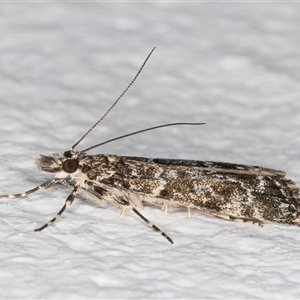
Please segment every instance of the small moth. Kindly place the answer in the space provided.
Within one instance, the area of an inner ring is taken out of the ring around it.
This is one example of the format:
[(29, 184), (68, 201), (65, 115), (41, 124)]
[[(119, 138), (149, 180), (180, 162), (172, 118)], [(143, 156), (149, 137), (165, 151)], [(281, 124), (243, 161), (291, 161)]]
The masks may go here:
[(74, 150), (78, 145), (111, 111), (132, 85), (139, 75), (155, 48), (153, 48), (137, 73), (130, 83), (108, 110), (69, 150), (62, 153), (53, 153), (49, 155), (39, 155), (36, 159), (36, 165), (40, 170), (54, 174), (54, 178), (34, 188), (22, 193), (0, 196), (0, 199), (24, 197), (43, 188), (47, 189), (58, 182), (72, 190), (62, 207), (55, 217), (35, 231), (41, 231), (53, 224), (72, 203), (78, 194), (103, 206), (109, 204), (113, 205), (123, 212), (130, 209), (156, 231), (173, 244), (172, 239), (154, 224), (147, 219), (141, 212), (144, 203), (160, 207), (167, 212), (168, 208), (177, 207), (187, 208), (190, 216), (190, 209), (194, 208), (221, 218), (234, 221), (248, 222), (262, 226), (265, 221), (300, 225), (299, 215), (300, 211), (299, 190), (291, 180), (285, 178), (285, 172), (261, 167), (218, 162), (172, 159), (157, 159), (138, 157), (131, 157), (112, 155), (91, 155), (85, 154), (90, 150), (113, 141), (143, 132), (168, 126), (183, 125), (201, 125), (205, 123), (173, 123), (161, 125), (141, 130), (105, 141), (80, 151)]

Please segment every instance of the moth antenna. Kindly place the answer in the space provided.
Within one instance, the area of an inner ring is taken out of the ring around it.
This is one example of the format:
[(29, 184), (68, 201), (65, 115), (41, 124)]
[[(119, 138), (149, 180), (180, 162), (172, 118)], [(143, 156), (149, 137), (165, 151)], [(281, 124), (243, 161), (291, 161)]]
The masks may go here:
[(80, 151), (81, 153), (86, 152), (90, 150), (103, 145), (120, 139), (131, 136), (148, 131), (156, 129), (170, 126), (183, 125), (203, 125), (206, 123), (186, 123), (180, 122), (178, 123), (172, 123), (160, 125), (144, 129), (140, 130), (127, 134), (117, 137), (113, 138), (95, 145)]
[(140, 68), (135, 76), (125, 89), (121, 94), (115, 101), (101, 118), (84, 134), (71, 148), (71, 150), (75, 150), (74, 149), (90, 132), (105, 118), (116, 105), (130, 88), (133, 84), (141, 72), (145, 65), (148, 60), (152, 54), (156, 47), (154, 47), (150, 52)]

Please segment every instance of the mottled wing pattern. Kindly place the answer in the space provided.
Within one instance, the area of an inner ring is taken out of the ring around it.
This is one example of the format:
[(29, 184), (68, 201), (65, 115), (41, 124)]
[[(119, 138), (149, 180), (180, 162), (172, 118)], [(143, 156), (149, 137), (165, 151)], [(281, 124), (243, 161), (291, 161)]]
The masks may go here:
[(299, 190), (292, 181), (285, 178), (285, 173), (281, 171), (259, 167), (226, 163), (168, 159), (153, 159), (137, 157), (123, 157), (112, 155), (86, 156), (91, 168), (85, 171), (88, 178), (100, 184), (102, 188), (109, 187), (122, 192), (128, 197), (138, 197), (141, 201), (165, 207), (180, 207), (195, 208), (227, 219), (247, 221), (260, 223), (267, 221), (286, 223), (298, 223), (300, 207), (299, 198)]

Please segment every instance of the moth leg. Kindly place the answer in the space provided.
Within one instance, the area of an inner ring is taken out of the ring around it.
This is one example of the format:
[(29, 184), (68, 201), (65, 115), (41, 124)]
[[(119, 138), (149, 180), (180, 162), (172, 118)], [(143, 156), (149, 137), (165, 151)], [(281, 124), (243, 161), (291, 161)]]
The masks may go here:
[(190, 206), (187, 206), (188, 211), (188, 215), (190, 219), (191, 217), (191, 211)]
[(168, 205), (167, 201), (165, 201), (162, 206), (161, 211), (162, 209), (165, 213), (166, 216), (168, 212)]
[(157, 232), (167, 239), (171, 244), (174, 244), (173, 240), (164, 232), (154, 224), (151, 222), (145, 217), (137, 210), (133, 207), (132, 208), (133, 212), (134, 212), (144, 221), (152, 228)]
[(171, 244), (174, 244), (173, 240), (165, 233), (159, 228), (154, 224), (151, 222), (139, 212), (136, 208), (131, 206), (129, 201), (128, 201), (123, 198), (120, 197), (116, 199), (117, 202), (122, 205), (122, 209), (125, 210), (126, 210), (126, 206), (129, 208), (131, 208), (133, 212), (134, 212), (145, 222), (152, 228), (157, 232), (167, 239)]
[(223, 219), (237, 222), (250, 223), (258, 226), (263, 227), (263, 221), (254, 218), (238, 217), (230, 215), (215, 215), (218, 217)]
[(68, 185), (64, 182), (67, 182), (67, 180), (58, 178), (55, 178), (55, 179), (48, 181), (34, 188), (29, 190), (22, 193), (13, 194), (7, 195), (0, 195), (0, 199), (4, 199), (6, 198), (10, 199), (19, 198), (23, 198), (43, 188), (47, 189), (48, 188), (53, 185), (60, 182), (61, 183), (65, 185)]
[(43, 230), (51, 225), (60, 218), (60, 217), (67, 207), (71, 205), (76, 197), (79, 186), (74, 186), (74, 188), (72, 192), (65, 201), (65, 203), (58, 213), (57, 213), (55, 217), (41, 227), (34, 230), (36, 232), (42, 231)]
[(121, 218), (124, 214), (127, 208), (125, 207), (124, 206), (121, 210), (120, 217)]

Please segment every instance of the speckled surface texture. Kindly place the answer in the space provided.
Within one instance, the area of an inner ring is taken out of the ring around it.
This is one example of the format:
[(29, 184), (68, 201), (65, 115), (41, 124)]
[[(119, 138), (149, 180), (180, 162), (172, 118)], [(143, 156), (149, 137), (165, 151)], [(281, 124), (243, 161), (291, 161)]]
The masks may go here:
[[(152, 47), (157, 48), (137, 82), (106, 120), (80, 145), (79, 149), (125, 133), (168, 122), (205, 122), (206, 126), (166, 128), (115, 142), (92, 151), (96, 153), (221, 161), (263, 166), (286, 171), (288, 177), (300, 185), (300, 163), (299, 159), (300, 129), (299, 87), (300, 7), (298, 3), (0, 3), (0, 145), (0, 194), (22, 192), (50, 179), (51, 175), (38, 171), (34, 164), (35, 155), (66, 151), (101, 116), (131, 80)], [(45, 223), (60, 209), (69, 191), (61, 187), (55, 187), (24, 199), (2, 200), (0, 204), (0, 297), (13, 299), (154, 298), (214, 298), (231, 299), (268, 298), (300, 298), (300, 227), (267, 223), (263, 228), (221, 220), (194, 211), (190, 220), (185, 210), (170, 210), (167, 216), (158, 208), (146, 207), (143, 214), (171, 236), (175, 243), (171, 245), (129, 211), (121, 218), (114, 207), (103, 209), (78, 198), (53, 227), (36, 234), (33, 229)]]

